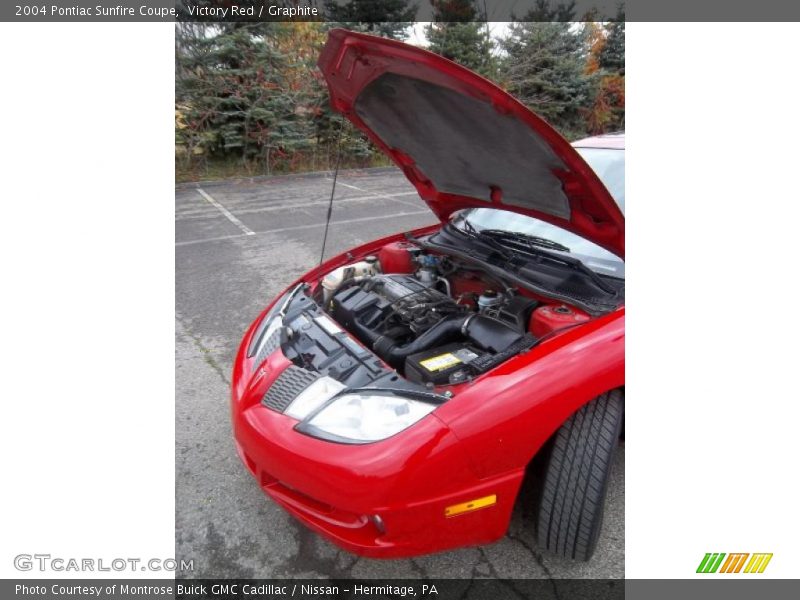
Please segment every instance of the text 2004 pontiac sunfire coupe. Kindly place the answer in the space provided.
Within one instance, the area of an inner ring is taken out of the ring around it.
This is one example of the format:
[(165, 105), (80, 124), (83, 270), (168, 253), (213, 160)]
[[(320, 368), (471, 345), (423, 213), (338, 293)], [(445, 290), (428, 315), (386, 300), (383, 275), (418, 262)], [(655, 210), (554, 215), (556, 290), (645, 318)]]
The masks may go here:
[(332, 106), (368, 135), (399, 167), (442, 223), (369, 243), (330, 260), (301, 277), (267, 307), (245, 334), (233, 368), (232, 423), (239, 454), (266, 494), (309, 527), (351, 552), (372, 557), (402, 557), (495, 541), (505, 534), (524, 476), (535, 489), (536, 533), (540, 547), (563, 556), (587, 560), (594, 550), (600, 530), (608, 476), (624, 417), (624, 136), (592, 138), (572, 146), (526, 107), (487, 80), (433, 53), (395, 41), (333, 29), (318, 63), (329, 87)]

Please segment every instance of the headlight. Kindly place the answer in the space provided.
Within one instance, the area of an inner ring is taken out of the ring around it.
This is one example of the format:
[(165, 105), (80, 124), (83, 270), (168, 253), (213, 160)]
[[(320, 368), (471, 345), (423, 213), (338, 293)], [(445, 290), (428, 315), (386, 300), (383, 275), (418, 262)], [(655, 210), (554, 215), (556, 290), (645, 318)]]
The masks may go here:
[(279, 312), (276, 310), (271, 312), (263, 320), (252, 340), (248, 352), (248, 356), (258, 355), (262, 348), (269, 342), (271, 337), (283, 326), (283, 317), (279, 314), (271, 314)]
[(247, 356), (251, 357), (257, 354), (260, 349), (273, 333), (279, 329), (282, 324), (282, 319), (278, 314), (284, 301), (283, 297), (277, 300), (258, 326), (251, 340), (248, 350)]
[(345, 388), (345, 385), (327, 376), (316, 380), (303, 390), (289, 405), (284, 412), (288, 415), (299, 420), (303, 420), (330, 399)]
[(283, 324), (283, 316), (282, 311), (290, 302), (296, 294), (305, 285), (301, 283), (296, 286), (291, 290), (282, 295), (276, 300), (257, 328), (252, 338), (248, 348), (247, 356), (250, 357), (256, 355), (266, 342)]
[(298, 431), (324, 439), (346, 443), (360, 444), (386, 439), (409, 427), (437, 408), (435, 403), (419, 401), (389, 393), (365, 390), (357, 393), (349, 392), (336, 397), (315, 414), (297, 426)]

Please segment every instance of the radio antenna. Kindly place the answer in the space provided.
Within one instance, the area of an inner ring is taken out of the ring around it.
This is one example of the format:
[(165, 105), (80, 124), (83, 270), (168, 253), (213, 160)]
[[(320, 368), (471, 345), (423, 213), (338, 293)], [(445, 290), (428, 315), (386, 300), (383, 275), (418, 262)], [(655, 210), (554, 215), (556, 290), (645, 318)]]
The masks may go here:
[(340, 125), (337, 137), (336, 146), (336, 158), (331, 193), (328, 207), (320, 256), (319, 265), (323, 264), (330, 222), (332, 214), (332, 209), (339, 169), (341, 156), (341, 145), (342, 133), (344, 125), (344, 119), (340, 117)]

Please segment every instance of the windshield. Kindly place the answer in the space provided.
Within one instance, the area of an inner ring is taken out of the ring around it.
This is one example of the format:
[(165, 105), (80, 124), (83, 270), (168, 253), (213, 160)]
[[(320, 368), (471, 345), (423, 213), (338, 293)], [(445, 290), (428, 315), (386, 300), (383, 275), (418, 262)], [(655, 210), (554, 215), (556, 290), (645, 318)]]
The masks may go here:
[[(534, 218), (502, 210), (487, 208), (461, 210), (452, 220), (457, 227), (464, 218), (477, 230), (488, 229), (496, 229), (541, 237), (567, 247), (571, 251), (562, 253), (581, 260), (585, 265), (599, 274), (624, 278), (624, 262), (617, 256), (597, 245), (577, 235), (545, 222)], [(597, 148), (576, 148), (604, 183), (624, 214), (624, 150)]]
[(613, 197), (623, 213), (625, 212), (625, 150), (600, 148), (578, 148), (576, 150), (592, 168), (599, 177)]

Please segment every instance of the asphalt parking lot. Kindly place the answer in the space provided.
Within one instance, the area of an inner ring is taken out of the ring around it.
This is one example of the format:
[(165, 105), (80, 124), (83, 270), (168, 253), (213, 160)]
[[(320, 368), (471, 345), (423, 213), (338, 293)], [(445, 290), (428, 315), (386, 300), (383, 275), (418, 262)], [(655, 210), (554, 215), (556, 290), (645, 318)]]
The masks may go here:
[[(229, 578), (244, 577), (466, 578), (481, 577), (526, 578), (620, 578), (624, 576), (624, 446), (620, 447), (612, 474), (604, 524), (596, 556), (586, 564), (554, 558), (537, 550), (529, 512), (524, 505), (516, 511), (508, 534), (496, 544), (405, 560), (369, 560), (350, 555), (312, 533), (267, 499), (237, 457), (231, 435), (228, 402), (231, 365), (242, 333), (272, 296), (319, 261), (322, 234), (332, 180), (326, 173), (222, 182), (178, 185), (175, 193), (176, 349), (176, 559), (194, 559), (194, 571), (179, 574), (186, 577)], [(327, 258), (366, 241), (435, 222), (435, 218), (401, 173), (391, 168), (340, 172), (326, 254)]]

